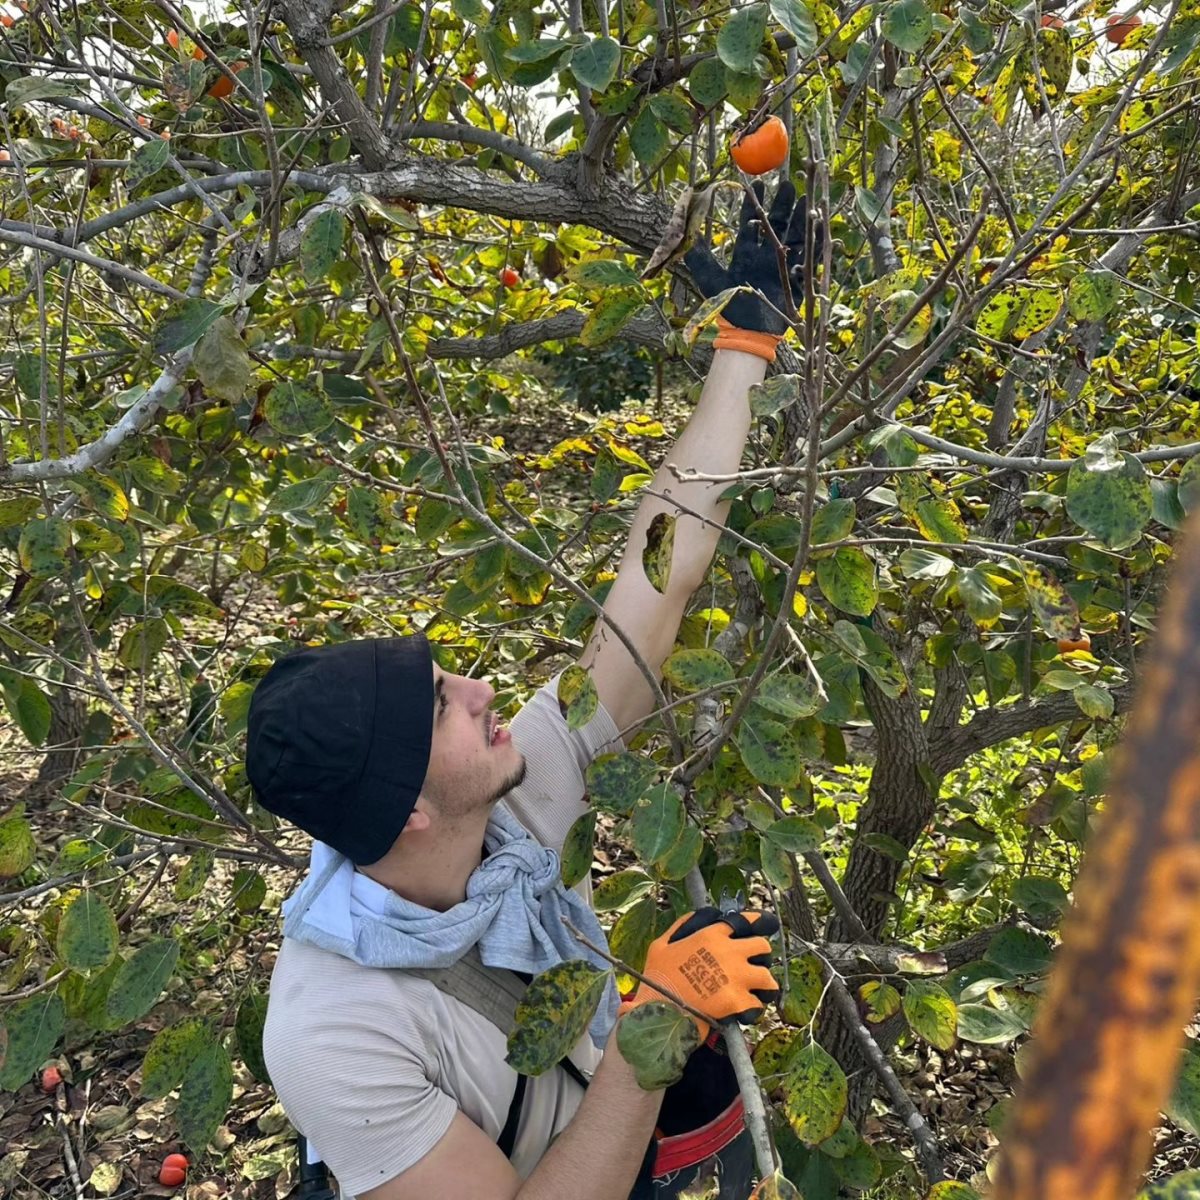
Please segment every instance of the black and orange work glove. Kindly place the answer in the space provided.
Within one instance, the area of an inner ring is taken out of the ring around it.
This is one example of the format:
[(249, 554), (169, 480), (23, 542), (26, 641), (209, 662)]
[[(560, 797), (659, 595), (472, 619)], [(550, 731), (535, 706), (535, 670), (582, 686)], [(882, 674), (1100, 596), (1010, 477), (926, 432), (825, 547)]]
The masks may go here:
[[(708, 299), (729, 288), (745, 284), (756, 292), (738, 294), (727, 304), (718, 320), (718, 333), (713, 345), (718, 349), (739, 349), (774, 362), (776, 346), (788, 326), (784, 313), (786, 305), (776, 242), (765, 229), (760, 213), (765, 193), (762, 182), (753, 185), (758, 204), (747, 194), (743, 202), (738, 231), (728, 267), (722, 267), (707, 246), (697, 245), (688, 252), (684, 259), (699, 290)], [(805, 273), (807, 202), (803, 196), (797, 204), (794, 185), (787, 180), (779, 186), (767, 215), (769, 225), (784, 248), (788, 280), (794, 302), (799, 303), (803, 296)], [(815, 243), (815, 257), (819, 258), (823, 239), (818, 225)]]
[[(768, 938), (780, 929), (775, 915), (754, 911), (726, 913), (715, 907), (704, 907), (679, 919), (650, 945), (643, 975), (647, 981), (622, 1008), (622, 1013), (654, 1001), (673, 1003), (674, 995), (715, 1022), (733, 1018), (744, 1023), (754, 1022), (779, 994), (779, 987), (769, 968), (772, 950)], [(702, 1042), (708, 1035), (709, 1025), (692, 1015)]]

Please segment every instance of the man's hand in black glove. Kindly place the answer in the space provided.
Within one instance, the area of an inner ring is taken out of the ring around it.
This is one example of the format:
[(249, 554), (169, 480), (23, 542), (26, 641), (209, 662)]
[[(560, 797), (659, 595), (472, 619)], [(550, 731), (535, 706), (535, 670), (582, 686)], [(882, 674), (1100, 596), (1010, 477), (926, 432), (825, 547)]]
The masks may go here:
[[(764, 227), (760, 211), (765, 195), (764, 185), (757, 181), (753, 186), (759, 204), (747, 193), (742, 207), (738, 231), (728, 268), (721, 266), (707, 246), (694, 246), (684, 258), (698, 288), (707, 299), (735, 286), (748, 285), (762, 296), (739, 292), (721, 312), (726, 323), (740, 329), (781, 337), (788, 325), (785, 316), (787, 308), (776, 243)], [(794, 303), (803, 296), (807, 200), (803, 196), (797, 204), (793, 183), (786, 181), (779, 186), (768, 214), (771, 228), (784, 248), (789, 280)], [(821, 239), (819, 227), (815, 255), (820, 256)]]

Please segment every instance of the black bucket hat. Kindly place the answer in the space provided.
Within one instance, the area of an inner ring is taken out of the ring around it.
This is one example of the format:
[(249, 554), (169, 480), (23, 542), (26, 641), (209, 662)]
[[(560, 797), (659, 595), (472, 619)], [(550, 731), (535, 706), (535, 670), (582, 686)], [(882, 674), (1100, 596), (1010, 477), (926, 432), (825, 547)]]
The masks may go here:
[(422, 787), (428, 765), (433, 723), (434, 689), (432, 657), (425, 637), (418, 635), (383, 639), (363, 639), (299, 651), (276, 662), (256, 687), (249, 710), (246, 771), (260, 805), (349, 857), (356, 865), (369, 865), (385, 855), (404, 827)]

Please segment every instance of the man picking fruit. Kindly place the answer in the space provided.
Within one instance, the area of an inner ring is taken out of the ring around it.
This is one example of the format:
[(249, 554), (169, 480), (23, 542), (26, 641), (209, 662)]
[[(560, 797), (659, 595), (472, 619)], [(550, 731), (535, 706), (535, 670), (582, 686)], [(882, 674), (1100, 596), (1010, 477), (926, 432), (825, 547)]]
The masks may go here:
[[(703, 1040), (721, 1019), (754, 1020), (777, 990), (767, 965), (774, 917), (708, 909), (682, 917), (649, 947), (643, 986), (622, 1006), (611, 984), (585, 1036), (563, 1064), (535, 1078), (520, 1077), (506, 1062), (506, 1033), (480, 1009), (431, 980), (474, 961), (492, 978), (527, 978), (568, 959), (608, 963), (576, 940), (568, 924), (598, 947), (605, 939), (590, 906), (587, 882), (570, 891), (561, 884), (558, 855), (570, 826), (587, 809), (583, 771), (654, 710), (654, 692), (614, 628), (620, 628), (655, 675), (671, 650), (690, 595), (704, 581), (727, 513), (722, 484), (677, 480), (666, 464), (637, 509), (626, 554), (580, 663), (590, 672), (601, 703), (593, 719), (578, 731), (567, 728), (552, 683), (538, 691), (506, 730), (490, 707), (495, 693), (485, 681), (448, 673), (434, 662), (423, 636), (355, 641), (300, 651), (277, 662), (256, 688), (249, 716), (247, 772), (260, 804), (314, 836), (310, 873), (285, 906), (284, 937), (272, 981), (263, 1045), (272, 1080), (290, 1117), (338, 1179), (343, 1194), (363, 1200), (606, 1200), (677, 1195), (707, 1153), (730, 1151), (719, 1183), (722, 1200), (745, 1198), (751, 1171), (728, 1061), (708, 1044), (694, 1054), (683, 1082), (668, 1092), (642, 1090), (615, 1045), (615, 1024), (648, 1001), (684, 1002)], [(687, 264), (705, 296), (744, 284), (724, 313), (703, 395), (665, 463), (712, 476), (737, 471), (750, 425), (748, 388), (762, 380), (786, 325), (776, 240), (784, 246), (793, 293), (802, 289), (805, 206), (785, 182), (771, 205), (769, 234), (748, 195), (728, 268), (703, 247), (690, 251)], [(644, 576), (641, 551), (652, 522), (660, 513), (678, 516), (668, 583), (661, 595)], [(687, 1133), (701, 1158), (677, 1154)]]

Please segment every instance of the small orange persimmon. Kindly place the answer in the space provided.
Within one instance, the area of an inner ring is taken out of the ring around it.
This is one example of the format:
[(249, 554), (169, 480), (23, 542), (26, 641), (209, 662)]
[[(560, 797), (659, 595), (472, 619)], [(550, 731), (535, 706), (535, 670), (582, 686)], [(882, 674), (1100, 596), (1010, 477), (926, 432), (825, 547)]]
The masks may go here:
[(1089, 651), (1091, 647), (1091, 640), (1089, 634), (1082, 630), (1078, 639), (1064, 638), (1057, 639), (1057, 647), (1060, 654), (1076, 651)]
[(1142, 18), (1135, 13), (1129, 14), (1113, 13), (1107, 18), (1105, 36), (1110, 43), (1119, 48), (1133, 32), (1137, 28), (1142, 25)]
[(731, 145), (730, 153), (737, 166), (748, 175), (761, 175), (780, 166), (787, 160), (789, 148), (789, 137), (783, 121), (778, 116), (770, 116), (747, 131), (737, 136)]

